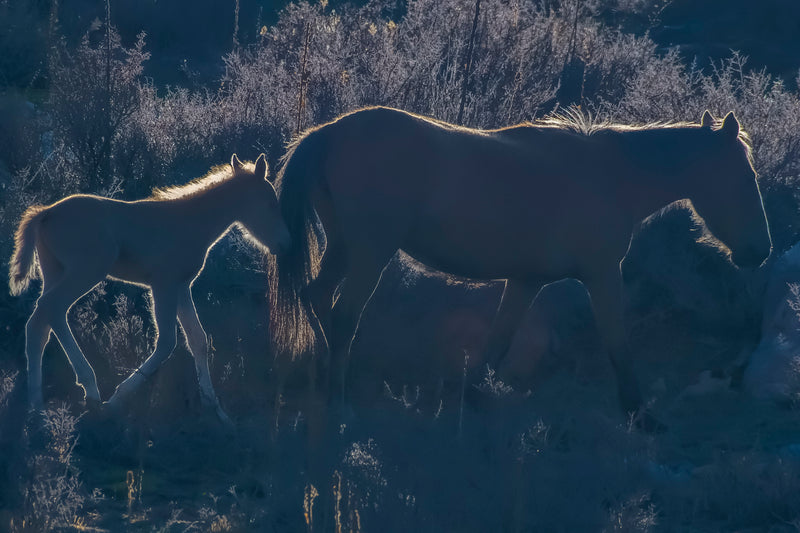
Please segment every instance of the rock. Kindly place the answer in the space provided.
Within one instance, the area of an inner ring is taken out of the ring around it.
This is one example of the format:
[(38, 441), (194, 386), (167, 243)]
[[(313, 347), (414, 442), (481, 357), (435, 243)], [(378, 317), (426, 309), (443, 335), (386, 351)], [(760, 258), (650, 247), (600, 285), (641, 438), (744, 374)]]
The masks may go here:
[(775, 261), (768, 275), (761, 330), (761, 341), (752, 354), (743, 375), (743, 388), (757, 398), (780, 402), (792, 401), (800, 389), (800, 313), (800, 242)]

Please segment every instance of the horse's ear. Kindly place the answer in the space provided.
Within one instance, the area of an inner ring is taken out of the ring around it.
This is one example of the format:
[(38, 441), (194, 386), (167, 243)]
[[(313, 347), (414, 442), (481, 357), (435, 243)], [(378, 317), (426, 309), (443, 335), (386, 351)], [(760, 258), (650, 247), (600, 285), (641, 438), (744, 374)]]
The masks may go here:
[(733, 112), (730, 112), (724, 117), (722, 126), (720, 129), (725, 135), (731, 138), (737, 138), (739, 134), (740, 130), (740, 125)]
[(267, 179), (268, 165), (266, 161), (265, 154), (262, 153), (257, 159), (255, 163), (255, 173), (256, 177), (263, 179)]
[(231, 162), (231, 166), (235, 172), (237, 172), (243, 168), (243, 165), (235, 153), (232, 155)]
[(714, 121), (712, 116), (709, 110), (705, 110), (702, 116), (701, 121), (701, 127), (710, 129), (711, 128)]

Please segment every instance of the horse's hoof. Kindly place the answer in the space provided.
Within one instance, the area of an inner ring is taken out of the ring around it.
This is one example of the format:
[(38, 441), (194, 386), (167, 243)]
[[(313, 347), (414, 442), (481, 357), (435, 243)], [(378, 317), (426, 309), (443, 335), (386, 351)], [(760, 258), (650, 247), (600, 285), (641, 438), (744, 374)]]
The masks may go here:
[(27, 407), (28, 411), (43, 411), (45, 407), (45, 403), (41, 394), (29, 394), (27, 398)]
[(102, 409), (103, 403), (101, 400), (92, 398), (85, 398), (83, 403), (87, 411), (94, 412), (100, 411)]
[(236, 427), (234, 423), (228, 416), (223, 413), (218, 413), (218, 417), (221, 424), (225, 431), (230, 432), (235, 432)]
[(117, 398), (113, 397), (107, 401), (101, 403), (100, 410), (105, 413), (111, 415), (117, 415), (121, 414), (123, 410), (122, 402)]
[(644, 411), (635, 415), (634, 423), (636, 428), (641, 431), (648, 434), (660, 434), (664, 433), (668, 430), (668, 426), (659, 420), (648, 411)]
[(214, 408), (217, 417), (220, 422), (225, 429), (232, 432), (235, 428), (235, 424), (233, 422), (224, 411), (218, 403)]
[(91, 423), (98, 424), (102, 424), (108, 421), (112, 417), (112, 413), (108, 410), (103, 402), (99, 400), (89, 399), (85, 399), (83, 403), (85, 410), (83, 415), (84, 419)]

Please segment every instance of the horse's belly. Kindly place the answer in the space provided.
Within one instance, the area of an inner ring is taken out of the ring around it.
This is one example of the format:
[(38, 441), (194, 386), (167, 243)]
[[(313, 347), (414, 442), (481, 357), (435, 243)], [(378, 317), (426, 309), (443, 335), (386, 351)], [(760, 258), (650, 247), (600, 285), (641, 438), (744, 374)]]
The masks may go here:
[(544, 283), (575, 276), (577, 272), (573, 258), (559, 250), (542, 245), (533, 247), (530, 243), (516, 242), (499, 237), (488, 243), (482, 243), (477, 239), (469, 243), (445, 239), (434, 242), (410, 239), (401, 249), (419, 262), (439, 271), (462, 277), (485, 280), (496, 279), (536, 279)]

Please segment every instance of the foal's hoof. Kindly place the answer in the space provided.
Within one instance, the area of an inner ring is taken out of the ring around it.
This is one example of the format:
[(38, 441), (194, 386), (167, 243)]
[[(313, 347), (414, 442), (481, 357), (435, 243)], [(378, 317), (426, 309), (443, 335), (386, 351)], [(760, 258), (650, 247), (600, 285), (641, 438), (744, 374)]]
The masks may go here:
[(222, 408), (217, 397), (215, 396), (209, 397), (201, 393), (200, 397), (203, 408), (214, 412), (221, 423), (227, 430), (234, 430), (235, 425)]

